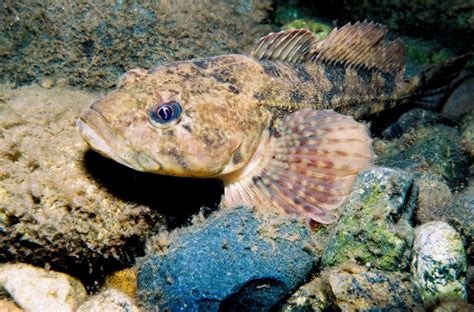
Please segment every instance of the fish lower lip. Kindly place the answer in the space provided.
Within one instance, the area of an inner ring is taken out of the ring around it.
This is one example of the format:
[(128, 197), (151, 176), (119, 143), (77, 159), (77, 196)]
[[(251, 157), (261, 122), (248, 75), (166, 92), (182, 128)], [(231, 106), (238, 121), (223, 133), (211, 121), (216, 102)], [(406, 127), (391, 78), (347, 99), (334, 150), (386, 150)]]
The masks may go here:
[(92, 107), (87, 110), (77, 119), (76, 124), (80, 131), (82, 137), (91, 147), (93, 149), (104, 156), (112, 159), (132, 169), (140, 171), (158, 170), (161, 166), (159, 163), (142, 154), (137, 152), (133, 149), (119, 136), (111, 128), (107, 123), (106, 119), (97, 111)]

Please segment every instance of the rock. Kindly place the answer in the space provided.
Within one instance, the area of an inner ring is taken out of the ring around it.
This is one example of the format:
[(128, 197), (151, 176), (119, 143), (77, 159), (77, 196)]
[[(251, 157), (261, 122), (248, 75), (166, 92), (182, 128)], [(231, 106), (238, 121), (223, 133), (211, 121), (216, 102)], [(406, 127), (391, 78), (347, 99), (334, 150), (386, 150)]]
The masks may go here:
[(198, 57), (232, 53), (248, 53), (256, 40), (271, 31), (270, 25), (265, 24), (272, 5), (270, 0), (257, 1), (241, 0), (212, 0), (191, 4), (185, 0), (171, 1), (117, 1), (92, 3), (71, 1), (66, 3), (53, 2), (48, 3), (38, 0), (25, 2), (11, 2), (4, 5), (0, 11), (0, 54), (2, 58), (0, 69), (1, 82), (11, 81), (21, 85), (41, 80), (45, 76), (55, 78), (67, 77), (70, 84), (84, 88), (97, 89), (110, 89), (117, 83), (117, 78), (127, 70), (139, 67), (148, 69), (159, 64)]
[(465, 301), (457, 300), (455, 301), (446, 301), (441, 303), (440, 305), (433, 309), (433, 312), (455, 312), (470, 311), (474, 311), (474, 305), (466, 303)]
[(422, 174), (427, 174), (438, 177), (442, 181), (446, 181), (447, 185), (452, 189), (459, 187), (466, 179), (466, 175), (468, 166), (468, 159), (460, 144), (461, 137), (457, 129), (444, 125), (438, 124), (431, 127), (426, 127), (415, 129), (406, 133), (399, 138), (390, 142), (390, 147), (376, 160), (376, 164), (391, 167), (396, 167), (410, 172), (418, 176)]
[(474, 109), (474, 77), (472, 77), (467, 79), (460, 85), (456, 88), (445, 103), (441, 112), (441, 116), (454, 122), (457, 122), (465, 116), (471, 113)]
[(59, 272), (49, 271), (24, 264), (5, 264), (0, 267), (0, 287), (5, 289), (15, 302), (23, 309), (27, 311), (36, 311), (40, 312), (49, 311), (75, 311), (87, 296), (84, 286), (76, 279), (68, 275)]
[(111, 311), (118, 312), (138, 312), (140, 311), (137, 306), (133, 303), (132, 299), (118, 290), (116, 289), (106, 289), (88, 300), (78, 308), (76, 312), (107, 312)]
[(328, 284), (326, 279), (319, 277), (317, 277), (300, 287), (296, 292), (292, 294), (280, 311), (284, 312), (305, 311), (325, 311), (332, 305), (331, 298), (329, 294), (329, 289)]
[(415, 108), (401, 115), (397, 121), (389, 126), (382, 132), (382, 136), (386, 139), (393, 139), (398, 137), (405, 133), (409, 130), (418, 128), (429, 125), (434, 124), (439, 120), (439, 116), (431, 111), (419, 108)]
[(348, 21), (367, 20), (384, 24), (392, 31), (411, 35), (436, 39), (451, 47), (456, 47), (468, 52), (473, 50), (474, 44), (474, 8), (464, 0), (455, 0), (447, 2), (440, 0), (415, 0), (411, 1), (389, 0), (378, 1), (376, 6), (372, 1), (340, 0), (334, 0), (329, 3), (322, 1), (313, 1), (306, 4), (312, 12), (330, 19), (337, 19), (341, 25)]
[[(140, 245), (144, 245), (142, 237), (153, 227), (159, 228), (165, 223), (158, 209), (150, 209), (145, 203), (135, 202), (132, 197), (123, 197), (105, 184), (107, 178), (104, 172), (115, 172), (111, 179), (121, 180), (129, 195), (134, 192), (131, 184), (140, 184), (139, 179), (130, 177), (123, 169), (90, 152), (75, 126), (75, 120), (82, 109), (88, 106), (97, 99), (97, 95), (65, 88), (42, 89), (38, 85), (7, 91), (8, 101), (0, 107), (0, 216), (0, 262), (20, 261), (42, 265), (51, 264), (52, 269), (71, 272), (80, 276), (89, 275), (90, 271), (113, 270), (115, 266), (131, 263), (135, 254), (140, 252)], [(91, 170), (97, 165), (101, 170)]]
[(246, 310), (258, 311), (267, 310), (276, 304), (303, 282), (314, 266), (315, 256), (311, 250), (312, 241), (304, 220), (299, 221), (287, 216), (277, 217), (271, 214), (263, 215), (246, 207), (237, 207), (217, 212), (201, 224), (197, 224), (186, 230), (177, 232), (165, 250), (160, 246), (156, 249), (150, 248), (147, 255), (138, 264), (138, 297), (144, 306), (173, 311), (185, 309), (189, 311)]
[(340, 264), (350, 261), (355, 261), (360, 264), (384, 270), (391, 271), (403, 270), (409, 266), (413, 235), (413, 230), (409, 221), (413, 214), (417, 193), (417, 189), (412, 175), (402, 171), (387, 168), (375, 167), (359, 174), (356, 180), (353, 191), (350, 195), (349, 199), (342, 208), (342, 215), (338, 222), (331, 227), (323, 228), (318, 232), (318, 236), (327, 236), (329, 241), (324, 249), (321, 260), (321, 264), (323, 268)]
[(419, 189), (419, 193), (417, 201), (417, 205), (415, 217), (417, 225), (433, 221), (442, 220), (448, 221), (448, 218), (446, 213), (452, 205), (453, 199), (453, 194), (447, 185), (443, 182), (436, 178), (425, 175), (416, 180)]
[(335, 303), (341, 311), (412, 311), (422, 307), (420, 299), (409, 279), (409, 274), (403, 273), (391, 273), (375, 270), (368, 270), (362, 267), (353, 266), (351, 267), (339, 267), (330, 270), (328, 279), (331, 291), (335, 299)]
[(474, 265), (472, 265), (473, 261), (469, 261), (470, 266), (469, 264), (468, 270), (466, 276), (467, 284), (468, 302), (473, 303), (474, 301)]
[(135, 297), (137, 288), (137, 274), (135, 270), (131, 268), (126, 269), (114, 272), (110, 275), (106, 277), (105, 286), (110, 288), (114, 288), (133, 298)]
[(446, 211), (447, 218), (450, 224), (464, 237), (466, 253), (470, 262), (474, 261), (474, 179), (470, 179), (467, 187), (454, 196), (453, 203)]
[[(472, 157), (474, 157), (474, 113), (469, 113), (471, 114), (467, 115), (462, 119), (461, 128), (462, 133), (461, 138), (461, 143), (465, 151)], [(472, 103), (474, 103), (474, 99), (473, 98)]]
[(424, 224), (416, 229), (415, 234), (416, 235), (413, 249), (414, 253), (412, 268), (413, 280), (420, 293), (426, 308), (432, 307), (440, 302), (456, 300), (465, 300), (467, 296), (466, 291), (466, 283), (465, 279), (467, 267), (466, 257), (461, 239), (459, 235), (453, 228), (443, 221), (437, 221)]
[(55, 81), (52, 79), (48, 78), (44, 78), (39, 81), (39, 86), (45, 89), (50, 89), (54, 87), (55, 85)]
[(0, 299), (0, 312), (22, 312), (23, 310), (18, 307), (15, 303), (9, 300), (5, 299)]

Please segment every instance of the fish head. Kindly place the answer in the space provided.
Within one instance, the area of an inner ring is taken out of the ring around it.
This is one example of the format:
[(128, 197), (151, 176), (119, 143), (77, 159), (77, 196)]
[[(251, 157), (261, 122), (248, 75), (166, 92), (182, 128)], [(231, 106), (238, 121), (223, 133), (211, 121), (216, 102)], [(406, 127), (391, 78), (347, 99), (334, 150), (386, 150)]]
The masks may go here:
[(245, 164), (255, 151), (262, 133), (269, 121), (269, 113), (256, 105), (254, 100), (243, 92), (235, 92), (235, 88), (243, 88), (234, 78), (234, 87), (216, 79), (206, 71), (192, 62), (180, 62), (149, 71), (138, 69), (127, 72), (122, 78), (118, 88), (94, 104), (79, 117), (77, 124), (82, 136), (91, 147), (103, 155), (135, 170), (173, 176), (190, 177), (213, 177), (237, 170)]

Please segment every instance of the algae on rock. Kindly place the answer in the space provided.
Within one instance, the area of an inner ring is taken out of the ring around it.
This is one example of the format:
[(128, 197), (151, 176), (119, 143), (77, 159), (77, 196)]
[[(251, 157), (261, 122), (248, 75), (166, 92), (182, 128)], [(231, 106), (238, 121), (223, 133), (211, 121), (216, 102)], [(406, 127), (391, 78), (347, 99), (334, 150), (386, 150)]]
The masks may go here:
[(416, 200), (417, 190), (412, 176), (405, 172), (387, 168), (375, 167), (359, 174), (348, 202), (341, 208), (343, 214), (337, 223), (317, 235), (330, 237), (322, 255), (321, 264), (323, 268), (337, 265), (350, 261), (355, 261), (361, 264), (387, 271), (395, 271), (404, 270), (409, 266), (413, 234), (413, 230), (410, 224)]
[(126, 71), (137, 67), (148, 68), (171, 61), (222, 54), (248, 52), (256, 39), (271, 31), (270, 26), (263, 23), (270, 9), (271, 1), (230, 0), (190, 1), (185, 0), (171, 1), (71, 1), (39, 1), (3, 1), (0, 13), (0, 82), (8, 81), (21, 85), (47, 77), (68, 80), (71, 85), (84, 87), (90, 89), (108, 89), (114, 86), (118, 77)]

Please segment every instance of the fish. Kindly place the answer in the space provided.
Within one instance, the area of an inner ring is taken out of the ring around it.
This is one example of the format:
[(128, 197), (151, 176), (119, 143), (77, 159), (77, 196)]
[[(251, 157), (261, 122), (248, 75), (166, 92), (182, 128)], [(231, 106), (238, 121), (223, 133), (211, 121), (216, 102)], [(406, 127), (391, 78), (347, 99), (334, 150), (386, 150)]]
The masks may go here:
[(372, 166), (376, 157), (367, 125), (363, 121), (377, 113), (410, 103), (420, 103), (433, 106), (447, 95), (452, 80), (457, 76), (468, 59), (465, 55), (427, 69), (412, 79), (405, 79), (404, 47), (400, 40), (385, 40), (387, 29), (382, 25), (365, 21), (335, 29), (321, 42), (311, 31), (303, 29), (271, 33), (257, 41), (250, 55), (229, 54), (174, 62), (146, 70), (139, 68), (130, 70), (121, 77), (116, 89), (94, 103), (79, 116), (77, 123), (80, 134), (93, 150), (134, 170), (178, 177), (217, 178), (223, 181), (225, 191), (220, 206), (227, 207), (246, 205), (304, 217), (318, 224), (330, 224), (339, 218), (338, 209), (347, 197), (359, 172)]

